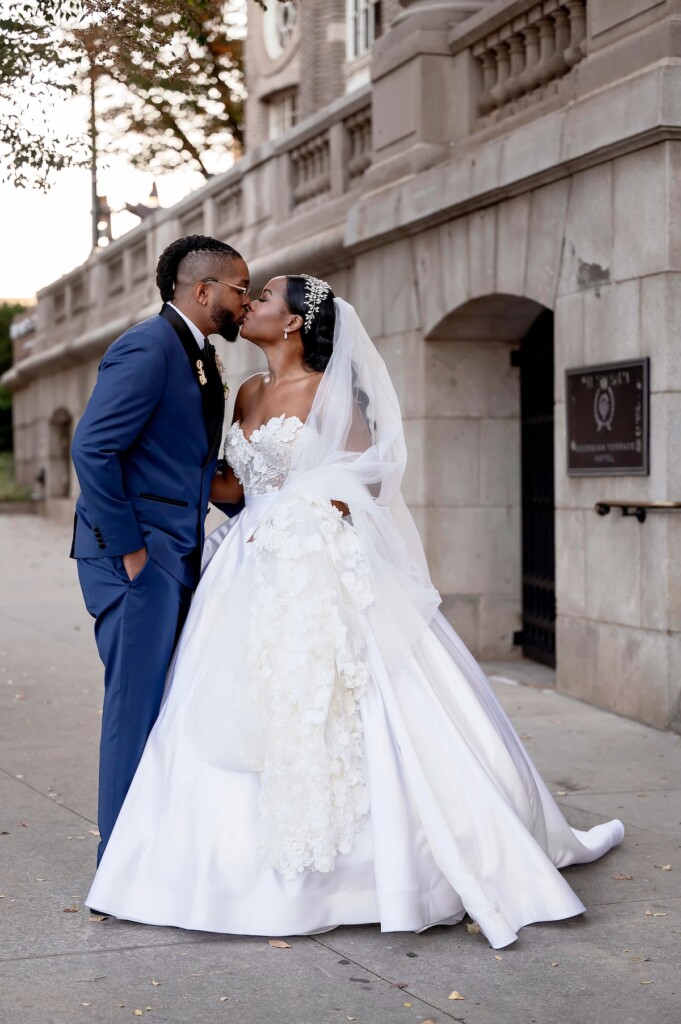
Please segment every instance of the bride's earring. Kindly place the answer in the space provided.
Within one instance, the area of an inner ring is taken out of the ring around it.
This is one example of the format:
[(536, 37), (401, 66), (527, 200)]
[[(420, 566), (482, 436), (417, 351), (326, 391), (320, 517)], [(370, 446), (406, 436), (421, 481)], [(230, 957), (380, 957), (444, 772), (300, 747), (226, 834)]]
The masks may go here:
[(286, 330), (284, 330), (284, 339), (287, 340), (288, 338), (288, 331)]

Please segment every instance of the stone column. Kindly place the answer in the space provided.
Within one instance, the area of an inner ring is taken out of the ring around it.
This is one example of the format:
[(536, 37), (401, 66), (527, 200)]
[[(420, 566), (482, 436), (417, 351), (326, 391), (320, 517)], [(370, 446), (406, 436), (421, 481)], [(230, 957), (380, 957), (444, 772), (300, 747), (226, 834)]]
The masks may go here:
[[(444, 156), (452, 142), (467, 135), (474, 118), (480, 91), (479, 70), (471, 54), (466, 51), (453, 59), (447, 36), (453, 26), (483, 11), (492, 0), (400, 0), (402, 10), (392, 22), (388, 32), (377, 41), (374, 48), (371, 69), (373, 84), (373, 161), (366, 180), (377, 182), (400, 173), (415, 173)], [(442, 102), (432, 102), (437, 95)]]

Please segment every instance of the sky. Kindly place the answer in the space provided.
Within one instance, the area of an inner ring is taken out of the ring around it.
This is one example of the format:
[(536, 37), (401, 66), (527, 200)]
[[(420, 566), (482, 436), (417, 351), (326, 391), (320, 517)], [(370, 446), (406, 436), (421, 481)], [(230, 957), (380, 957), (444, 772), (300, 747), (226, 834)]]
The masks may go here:
[[(0, 183), (0, 299), (31, 299), (38, 290), (85, 261), (91, 250), (90, 174), (88, 169), (70, 169), (55, 174), (53, 187), (47, 193)], [(99, 194), (107, 196), (112, 210), (120, 209), (127, 203), (146, 203), (153, 183), (153, 176), (130, 168), (123, 157), (111, 158), (105, 157), (99, 163)], [(45, 115), (56, 132), (73, 135), (87, 128), (88, 100), (82, 96), (61, 101)], [(199, 172), (182, 170), (156, 178), (161, 206), (170, 206), (203, 184), (204, 180)], [(138, 224), (140, 219), (124, 211), (112, 217), (113, 235), (117, 237)]]

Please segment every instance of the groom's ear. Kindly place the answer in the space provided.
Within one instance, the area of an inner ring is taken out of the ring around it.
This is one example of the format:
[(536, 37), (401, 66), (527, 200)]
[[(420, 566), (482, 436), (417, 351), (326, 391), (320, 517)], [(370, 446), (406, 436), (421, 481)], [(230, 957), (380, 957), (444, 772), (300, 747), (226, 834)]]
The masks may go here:
[(206, 282), (200, 280), (195, 283), (192, 289), (194, 298), (200, 305), (205, 306), (207, 305), (209, 296), (208, 290)]

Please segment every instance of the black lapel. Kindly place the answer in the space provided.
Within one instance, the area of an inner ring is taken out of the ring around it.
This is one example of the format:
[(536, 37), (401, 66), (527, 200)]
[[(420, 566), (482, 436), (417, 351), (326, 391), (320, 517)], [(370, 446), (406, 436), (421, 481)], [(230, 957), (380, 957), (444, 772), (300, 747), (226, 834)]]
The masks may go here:
[(217, 454), (221, 442), (225, 413), (225, 399), (223, 382), (216, 365), (215, 352), (214, 346), (207, 342), (206, 349), (208, 368), (208, 384), (205, 389), (209, 392), (210, 420), (208, 427), (211, 444), (209, 460)]
[[(207, 343), (204, 352), (200, 349), (189, 327), (176, 310), (166, 303), (159, 314), (172, 325), (182, 344), (190, 364), (192, 374), (201, 393), (203, 415), (209, 442), (209, 453), (207, 461), (214, 457), (220, 444), (224, 418), (224, 396), (221, 378), (215, 365), (214, 350)], [(201, 360), (207, 383), (201, 385), (197, 360)]]

